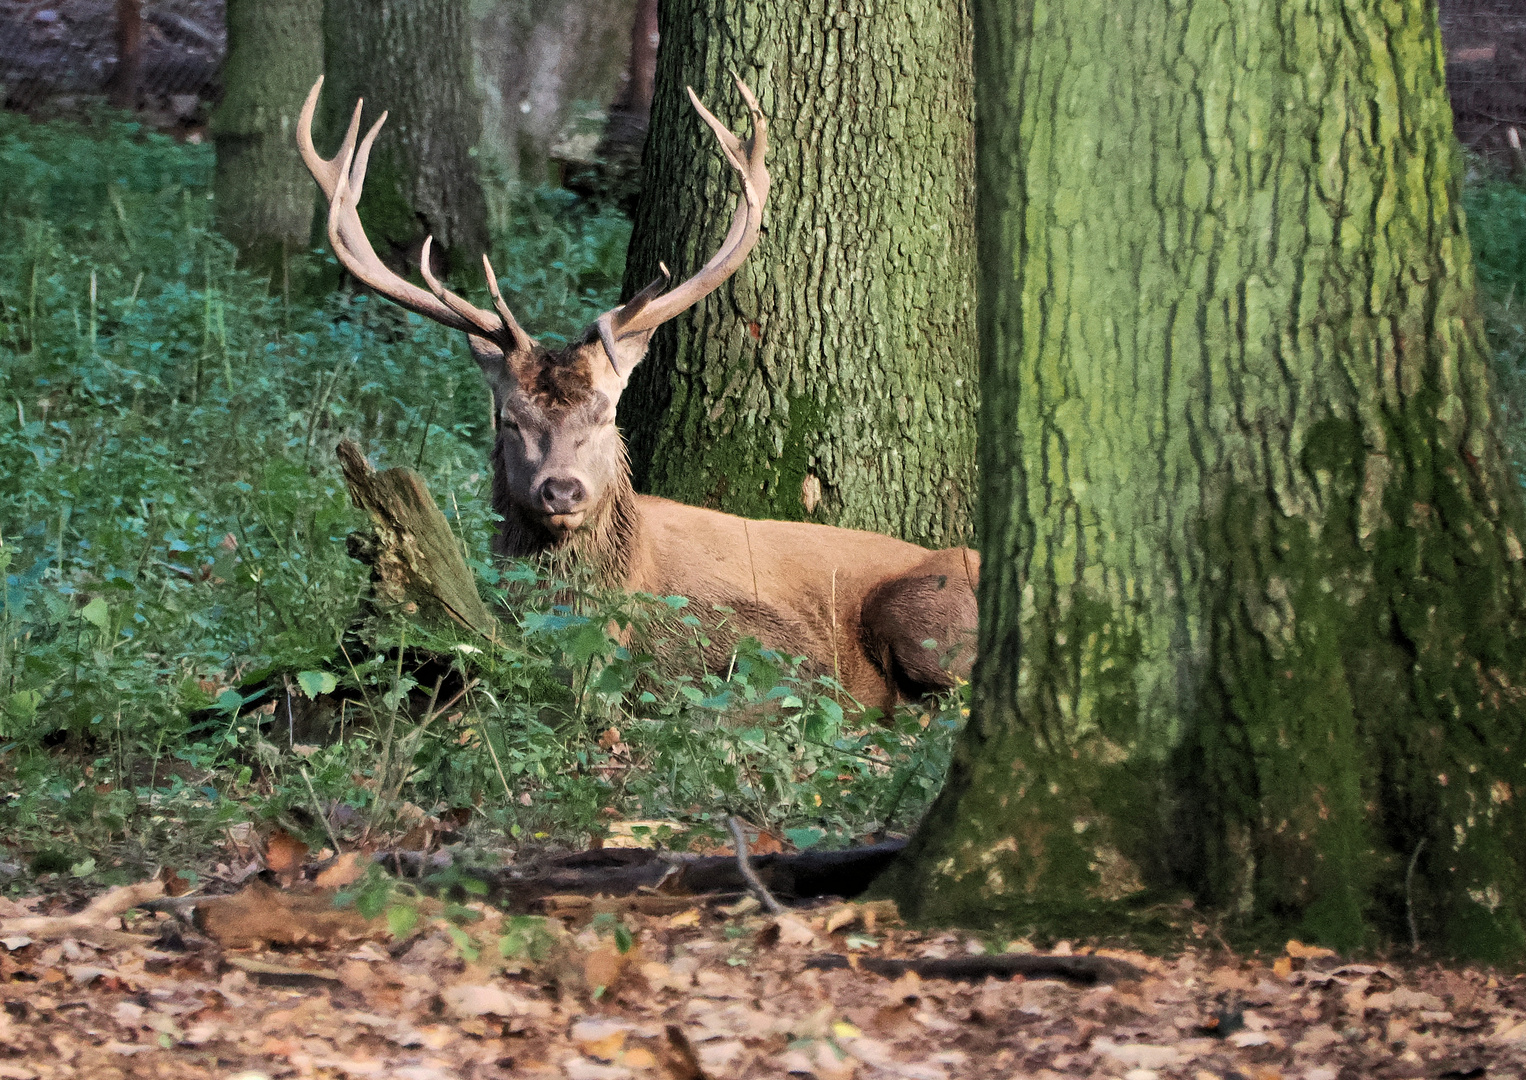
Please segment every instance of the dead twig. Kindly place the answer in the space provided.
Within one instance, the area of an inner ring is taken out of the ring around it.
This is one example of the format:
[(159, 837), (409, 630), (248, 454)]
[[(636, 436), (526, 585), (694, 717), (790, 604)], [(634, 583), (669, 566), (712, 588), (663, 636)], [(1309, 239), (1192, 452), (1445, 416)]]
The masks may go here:
[(748, 856), (748, 847), (742, 823), (738, 817), (733, 816), (728, 819), (728, 825), (735, 842), (737, 863), (740, 873), (753, 893), (769, 912), (776, 915), (784, 913), (786, 909), (772, 894), (764, 884), (750, 863)]
[(1405, 880), (1406, 915), (1412, 941), (1412, 950), (1418, 952), (1420, 948), (1420, 941), (1413, 903), (1413, 883), (1419, 859), (1428, 838), (1422, 838), (1417, 845), (1408, 864)]
[(342, 853), (342, 848), (327, 813), (325, 813), (317, 797), (312, 782), (306, 769), (303, 765), (299, 770), (310, 796), (314, 810), (322, 822), (336, 857)]

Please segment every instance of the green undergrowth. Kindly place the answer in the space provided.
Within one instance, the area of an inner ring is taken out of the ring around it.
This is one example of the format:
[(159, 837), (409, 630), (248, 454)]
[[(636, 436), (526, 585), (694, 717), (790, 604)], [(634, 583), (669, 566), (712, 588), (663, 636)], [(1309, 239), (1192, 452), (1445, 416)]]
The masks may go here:
[(1478, 275), (1487, 332), (1494, 359), (1496, 397), (1501, 411), (1501, 428), (1518, 475), (1526, 482), (1526, 185), (1519, 176), (1513, 177), (1483, 162), (1473, 162), (1462, 197)]
[[(0, 846), (0, 870), (124, 877), (157, 860), (196, 865), (209, 840), (242, 821), (279, 819), (318, 846), (331, 828), (393, 827), (420, 813), (470, 806), (475, 825), (522, 842), (585, 842), (617, 819), (661, 819), (655, 830), (711, 829), (733, 812), (807, 843), (833, 843), (914, 818), (936, 787), (959, 702), (870, 724), (834, 686), (803, 677), (788, 661), (743, 644), (727, 677), (699, 677), (655, 656), (681, 655), (699, 629), (675, 599), (601, 597), (520, 566), (503, 583), (488, 562), (489, 397), (457, 336), (382, 302), (343, 291), (306, 305), (272, 294), (269, 282), (234, 269), (234, 249), (212, 229), (212, 153), (108, 118), (36, 125), (0, 112), (0, 433)], [(345, 535), (364, 523), (350, 504), (331, 449), (342, 434), (359, 441), (375, 464), (417, 467), (477, 562), (484, 587), (510, 590), (505, 643), (413, 639), (397, 624), (353, 628), (366, 571), (346, 555)], [(547, 188), (515, 197), (493, 247), (501, 287), (523, 323), (551, 343), (572, 334), (616, 301), (629, 225), (621, 215)], [(422, 650), (449, 658), (436, 696), (409, 664)], [(648, 637), (611, 638), (612, 624), (643, 628)]]

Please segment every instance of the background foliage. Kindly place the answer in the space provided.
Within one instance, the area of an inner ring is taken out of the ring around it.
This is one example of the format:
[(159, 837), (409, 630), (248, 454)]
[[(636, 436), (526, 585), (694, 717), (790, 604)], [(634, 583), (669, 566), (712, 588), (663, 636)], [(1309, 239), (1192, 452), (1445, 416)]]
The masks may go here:
[[(378, 464), (418, 467), (471, 552), (487, 552), (488, 396), (458, 340), (415, 316), (345, 291), (312, 303), (272, 293), (270, 283), (234, 269), (234, 249), (212, 230), (211, 152), (109, 117), (40, 124), (0, 112), (0, 215), (13, 239), (0, 250), (0, 556), (6, 581), (0, 641), (0, 825), (35, 872), (111, 873), (247, 816), (277, 817), (320, 838), (324, 830), (306, 808), (336, 801), (383, 825), (407, 807), (482, 806), (481, 819), (520, 836), (587, 836), (613, 818), (641, 815), (705, 823), (734, 811), (809, 843), (909, 822), (935, 788), (959, 702), (867, 725), (834, 685), (803, 680), (787, 660), (744, 647), (727, 678), (686, 674), (681, 661), (698, 625), (676, 599), (604, 597), (518, 566), (508, 576), (510, 642), (488, 653), (466, 640), (407, 641), (403, 626), (354, 626), (365, 570), (345, 554), (344, 535), (364, 523), (350, 505), (331, 450), (341, 433), (358, 440)], [(543, 188), (514, 199), (493, 248), (502, 287), (522, 320), (550, 343), (575, 332), (616, 300), (630, 224), (617, 212)], [(315, 695), (342, 719), (339, 739), (301, 745), (293, 713)], [(419, 686), (403, 659), (422, 646), (453, 660), (438, 686)], [(608, 635), (612, 622), (640, 630), (626, 648)], [(478, 563), (486, 587), (498, 571)]]

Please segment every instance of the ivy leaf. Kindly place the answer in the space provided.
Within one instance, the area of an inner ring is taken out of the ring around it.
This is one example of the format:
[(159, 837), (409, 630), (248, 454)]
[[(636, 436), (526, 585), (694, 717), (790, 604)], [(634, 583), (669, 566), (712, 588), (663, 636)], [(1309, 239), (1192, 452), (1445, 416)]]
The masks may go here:
[(784, 830), (785, 837), (799, 850), (806, 850), (818, 843), (826, 836), (824, 830), (818, 828), (803, 827), (799, 828), (788, 828)]
[(109, 623), (109, 609), (105, 600), (100, 597), (96, 597), (87, 604), (79, 613), (80, 618), (103, 630), (107, 630)]
[(332, 673), (319, 671), (300, 671), (296, 677), (301, 691), (310, 700), (314, 700), (321, 694), (333, 692), (337, 686), (337, 679)]

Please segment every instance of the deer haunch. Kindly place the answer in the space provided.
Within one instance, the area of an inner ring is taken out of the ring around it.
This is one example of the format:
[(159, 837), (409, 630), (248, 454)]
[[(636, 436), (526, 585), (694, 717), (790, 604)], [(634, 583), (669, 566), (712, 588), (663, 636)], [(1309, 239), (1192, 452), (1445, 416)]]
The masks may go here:
[[(733, 610), (736, 629), (788, 654), (807, 657), (817, 673), (835, 674), (854, 697), (865, 704), (888, 705), (899, 697), (916, 697), (951, 686), (953, 676), (939, 664), (946, 654), (954, 652), (953, 673), (967, 673), (972, 655), (978, 554), (962, 549), (933, 552), (889, 536), (810, 523), (753, 520), (646, 496), (632, 495), (638, 534), (616, 579), (632, 590), (689, 596), (702, 613), (717, 604)], [(730, 654), (723, 643), (713, 662), (723, 667)]]
[[(430, 292), (395, 274), (375, 255), (356, 214), (369, 152), (385, 114), (358, 144), (360, 104), (337, 156), (325, 161), (313, 147), (310, 128), (322, 82), (320, 77), (302, 110), (297, 137), (306, 164), (329, 200), (328, 236), (338, 259), (358, 280), (410, 310), (462, 331), (493, 392), (497, 438), (494, 450), (493, 507), (503, 520), (494, 545), (501, 556), (528, 556), (552, 550), (589, 565), (605, 583), (637, 591), (687, 596), (703, 617), (717, 605), (732, 609), (731, 629), (787, 654), (805, 657), (817, 673), (834, 674), (864, 704), (882, 705), (945, 688), (971, 664), (979, 557), (963, 548), (932, 552), (889, 536), (816, 524), (747, 519), (634, 493), (615, 412), (621, 395), (657, 327), (696, 304), (736, 271), (758, 239), (770, 179), (765, 164), (767, 124), (750, 89), (736, 81), (752, 117), (754, 136), (744, 144), (689, 94), (743, 185), (734, 219), (720, 250), (694, 275), (667, 293), (668, 272), (622, 305), (599, 317), (578, 340), (553, 353), (523, 331), (500, 296), (492, 266), (483, 258), (495, 310), (480, 309), (445, 289), (430, 273), (428, 240), (419, 267)], [(709, 660), (723, 666), (730, 651), (722, 644)]]

